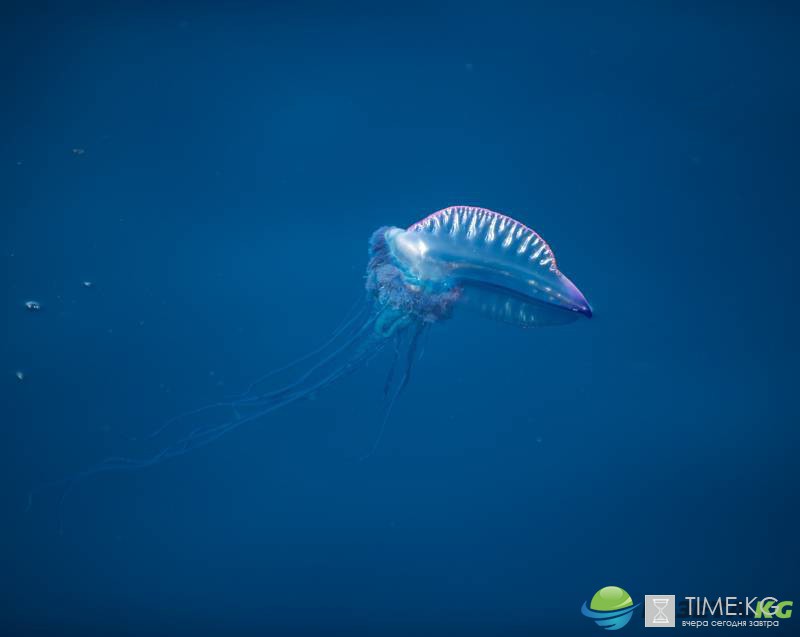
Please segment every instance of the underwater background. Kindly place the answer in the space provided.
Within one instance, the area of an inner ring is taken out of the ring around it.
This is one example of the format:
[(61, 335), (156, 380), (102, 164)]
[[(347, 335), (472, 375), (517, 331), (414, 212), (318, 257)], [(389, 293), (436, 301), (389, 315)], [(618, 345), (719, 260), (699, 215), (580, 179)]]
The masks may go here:
[[(796, 5), (787, 2), (427, 3), (22, 3), (1, 8), (3, 91), (0, 145), (0, 361), (0, 633), (18, 635), (599, 635), (579, 609), (602, 585), (619, 585), (640, 602), (645, 594), (798, 597), (798, 266), (800, 43)], [(452, 203), (477, 205), (508, 213), (541, 233), (594, 308), (595, 317), (562, 327), (527, 331), (472, 316), (436, 324), (374, 455), (360, 462), (379, 430), (387, 356), (312, 397), (236, 430), (212, 445), (143, 471), (105, 474), (78, 484), (60, 504), (60, 488), (29, 491), (114, 455), (140, 454), (137, 438), (176, 415), (240, 391), (252, 380), (323, 343), (363, 291), (367, 238), (379, 225), (405, 226)], [(793, 635), (800, 618), (791, 618), (776, 631)], [(642, 633), (639, 615), (624, 630)]]

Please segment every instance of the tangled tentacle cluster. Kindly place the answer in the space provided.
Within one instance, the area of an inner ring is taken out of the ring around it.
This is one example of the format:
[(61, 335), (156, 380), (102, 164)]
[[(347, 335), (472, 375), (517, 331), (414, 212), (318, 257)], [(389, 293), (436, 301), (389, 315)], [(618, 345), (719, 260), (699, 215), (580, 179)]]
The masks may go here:
[(382, 227), (374, 232), (369, 241), (369, 251), (370, 259), (368, 263), (366, 281), (366, 291), (373, 296), (379, 307), (392, 309), (405, 316), (414, 317), (426, 323), (432, 323), (450, 317), (454, 303), (460, 297), (461, 291), (458, 287), (433, 290), (410, 281), (401, 269), (396, 265), (385, 237), (388, 227)]

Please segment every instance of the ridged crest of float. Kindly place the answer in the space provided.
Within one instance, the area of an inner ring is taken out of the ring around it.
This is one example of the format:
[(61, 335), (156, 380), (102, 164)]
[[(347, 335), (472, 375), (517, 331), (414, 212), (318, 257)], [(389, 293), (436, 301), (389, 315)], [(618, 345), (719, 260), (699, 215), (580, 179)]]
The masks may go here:
[(506, 215), (482, 208), (463, 206), (453, 206), (438, 211), (411, 225), (409, 231), (429, 233), (438, 237), (447, 237), (455, 241), (469, 241), (480, 249), (482, 243), (487, 249), (493, 249), (504, 252), (506, 257), (558, 272), (555, 256), (547, 242), (536, 232), (524, 224)]

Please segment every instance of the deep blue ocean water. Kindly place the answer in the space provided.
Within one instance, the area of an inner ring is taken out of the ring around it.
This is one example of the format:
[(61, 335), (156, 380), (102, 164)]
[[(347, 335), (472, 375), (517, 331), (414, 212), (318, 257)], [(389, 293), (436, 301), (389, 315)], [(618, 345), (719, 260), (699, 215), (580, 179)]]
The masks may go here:
[[(601, 635), (578, 610), (601, 586), (615, 583), (641, 602), (644, 594), (798, 597), (797, 233), (800, 190), (797, 8), (788, 3), (381, 4), (235, 3), (4, 5), (0, 39), (3, 91), (0, 148), (0, 289), (3, 325), (0, 364), (0, 633), (18, 635)], [(60, 506), (58, 488), (39, 492), (26, 513), (29, 489), (141, 448), (132, 441), (175, 415), (242, 390), (256, 377), (315, 347), (331, 332), (363, 289), (367, 237), (380, 225), (405, 226), (450, 203), (479, 205), (508, 213), (541, 232), (595, 309), (594, 319), (556, 328), (526, 331), (474, 317), (437, 324), (373, 456), (361, 463), (379, 428), (386, 357), (313, 397), (233, 432), (213, 445), (144, 471), (102, 475), (76, 486)], [(799, 617), (783, 621), (777, 632), (797, 635)], [(642, 633), (638, 615), (624, 631)]]

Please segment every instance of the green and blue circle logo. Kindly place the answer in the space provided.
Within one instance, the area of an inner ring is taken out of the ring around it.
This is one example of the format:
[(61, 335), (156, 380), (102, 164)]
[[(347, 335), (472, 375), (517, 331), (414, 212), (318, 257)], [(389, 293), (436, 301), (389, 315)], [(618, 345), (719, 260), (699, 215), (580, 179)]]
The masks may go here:
[(584, 616), (594, 620), (597, 625), (607, 630), (617, 630), (627, 625), (630, 620), (633, 611), (639, 604), (634, 605), (631, 597), (624, 589), (614, 586), (607, 586), (597, 591), (588, 604), (584, 602), (581, 611)]

